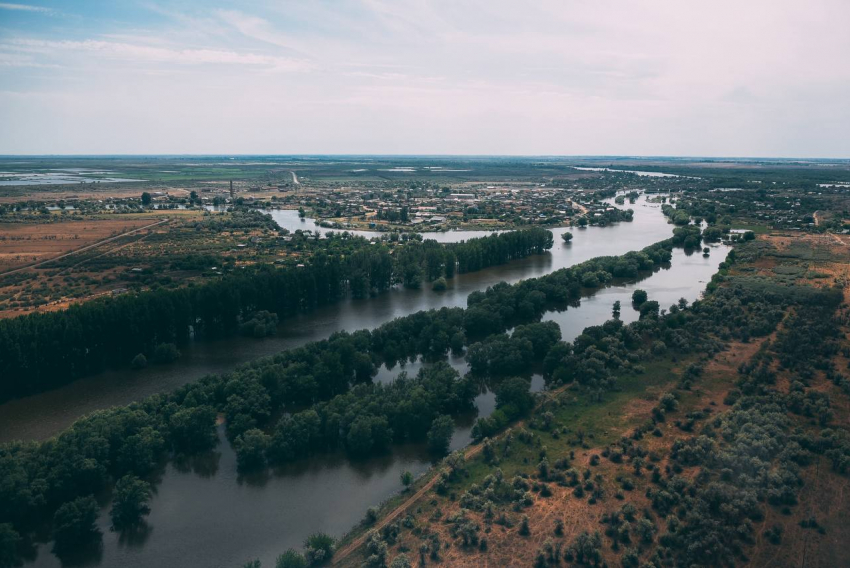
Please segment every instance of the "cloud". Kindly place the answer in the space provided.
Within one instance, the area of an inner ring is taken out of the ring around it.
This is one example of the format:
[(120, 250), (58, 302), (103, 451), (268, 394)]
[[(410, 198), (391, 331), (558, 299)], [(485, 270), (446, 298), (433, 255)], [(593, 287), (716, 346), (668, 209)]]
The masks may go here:
[(26, 52), (34, 52), (61, 57), (71, 52), (80, 52), (133, 62), (148, 62), (181, 65), (232, 65), (273, 69), (277, 71), (299, 72), (311, 69), (312, 65), (306, 61), (287, 57), (219, 49), (178, 49), (156, 46), (120, 42), (96, 40), (73, 41), (69, 40), (58, 41), (29, 39), (20, 39), (10, 41), (0, 47), (15, 49)]
[(275, 31), (268, 21), (259, 17), (247, 15), (237, 10), (228, 10), (220, 9), (215, 11), (216, 15), (226, 23), (232, 26), (246, 36), (264, 42), (281, 47), (298, 51), (294, 44), (292, 39)]
[(52, 13), (51, 9), (43, 7), (12, 3), (0, 3), (0, 10), (21, 11), (29, 12)]
[[(9, 136), (0, 137), (0, 152), (20, 139), (27, 149), (98, 151), (117, 122), (126, 123), (121, 140), (123, 151), (259, 151), (571, 153), (801, 155), (850, 153), (850, 67), (844, 63), (850, 53), (850, 37), (841, 26), (850, 19), (849, 0), (750, 0), (715, 0), (710, 6), (673, 0), (635, 0), (608, 2), (544, 0), (524, 4), (505, 0), (356, 0), (349, 2), (322, 0), (230, 4), (228, 9), (213, 9), (200, 0), (158, 5), (141, 3), (142, 16), (131, 10), (107, 18), (64, 18), (55, 26), (43, 26), (43, 17), (13, 30), (0, 28), (0, 65), (5, 83), (25, 91), (63, 95), (61, 104), (46, 105), (43, 98), (0, 100), (0, 120)], [(27, 124), (48, 117), (69, 127), (49, 140)], [(180, 124), (165, 137), (159, 131)], [(56, 66), (35, 72), (26, 67)]]
[(32, 57), (26, 54), (10, 53), (6, 53), (0, 52), (0, 67), (24, 67), (47, 68), (58, 68), (59, 66), (52, 64), (43, 63), (35, 61)]

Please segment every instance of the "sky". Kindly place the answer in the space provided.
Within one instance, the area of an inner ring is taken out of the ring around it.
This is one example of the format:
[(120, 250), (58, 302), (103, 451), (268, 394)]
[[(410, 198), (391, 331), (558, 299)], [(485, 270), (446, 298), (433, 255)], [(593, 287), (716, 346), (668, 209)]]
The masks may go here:
[(0, 154), (439, 154), (850, 157), (850, 0), (536, 0), (530, 3), (513, 0), (319, 0), (264, 2), (88, 0), (68, 1), (24, 0), (0, 3)]

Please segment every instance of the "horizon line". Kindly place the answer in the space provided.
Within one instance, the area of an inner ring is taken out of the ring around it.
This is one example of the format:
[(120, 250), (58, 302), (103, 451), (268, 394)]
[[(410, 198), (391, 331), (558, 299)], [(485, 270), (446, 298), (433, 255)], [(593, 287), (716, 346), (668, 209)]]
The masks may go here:
[(523, 158), (527, 159), (544, 158), (619, 159), (647, 160), (652, 159), (673, 159), (680, 160), (691, 159), (714, 160), (771, 160), (794, 161), (850, 161), (850, 157), (779, 156), (739, 156), (705, 155), (603, 154), (457, 154), (419, 153), (413, 154), (395, 153), (119, 153), (109, 154), (91, 153), (69, 154), (50, 153), (46, 154), (0, 154), (0, 159), (9, 158), (113, 158), (146, 157), (194, 157), (198, 158), (211, 157), (233, 158), (238, 157), (360, 157), (383, 158)]

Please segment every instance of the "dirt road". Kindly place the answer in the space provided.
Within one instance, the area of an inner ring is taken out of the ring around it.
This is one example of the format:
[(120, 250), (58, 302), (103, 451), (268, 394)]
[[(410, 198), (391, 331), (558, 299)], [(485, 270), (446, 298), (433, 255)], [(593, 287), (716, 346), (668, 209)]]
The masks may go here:
[[(378, 531), (401, 515), (433, 488), (439, 479), (439, 475), (432, 469), (432, 478), (410, 497), (374, 525), (371, 529)], [(342, 549), (336, 552), (332, 558), (331, 565), (338, 565), (363, 545), (367, 539), (370, 531), (365, 532)], [(465, 459), (470, 459), (482, 451), (483, 443), (468, 446), (464, 453)], [(564, 391), (570, 385), (564, 385), (546, 394), (547, 399)], [(526, 421), (521, 421), (509, 427), (513, 429), (523, 427)]]

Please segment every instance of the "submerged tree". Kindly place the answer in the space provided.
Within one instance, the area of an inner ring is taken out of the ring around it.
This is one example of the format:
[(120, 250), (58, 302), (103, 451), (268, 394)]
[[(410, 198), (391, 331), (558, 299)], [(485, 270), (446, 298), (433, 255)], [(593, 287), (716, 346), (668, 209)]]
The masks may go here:
[(145, 516), (150, 513), (149, 501), (151, 496), (152, 489), (150, 484), (132, 475), (128, 475), (123, 477), (117, 482), (114, 493), (112, 508), (110, 512), (113, 530), (124, 530), (140, 524)]
[(0, 567), (4, 568), (8, 568), (19, 565), (18, 548), (22, 539), (10, 523), (4, 523), (0, 525)]
[(428, 443), (430, 450), (436, 454), (443, 455), (447, 453), (454, 430), (454, 421), (449, 415), (442, 415), (434, 419), (428, 432)]
[(101, 538), (101, 533), (96, 524), (98, 516), (98, 506), (96, 500), (91, 496), (77, 498), (62, 505), (55, 513), (53, 523), (54, 552), (61, 556), (62, 555), (92, 543)]

